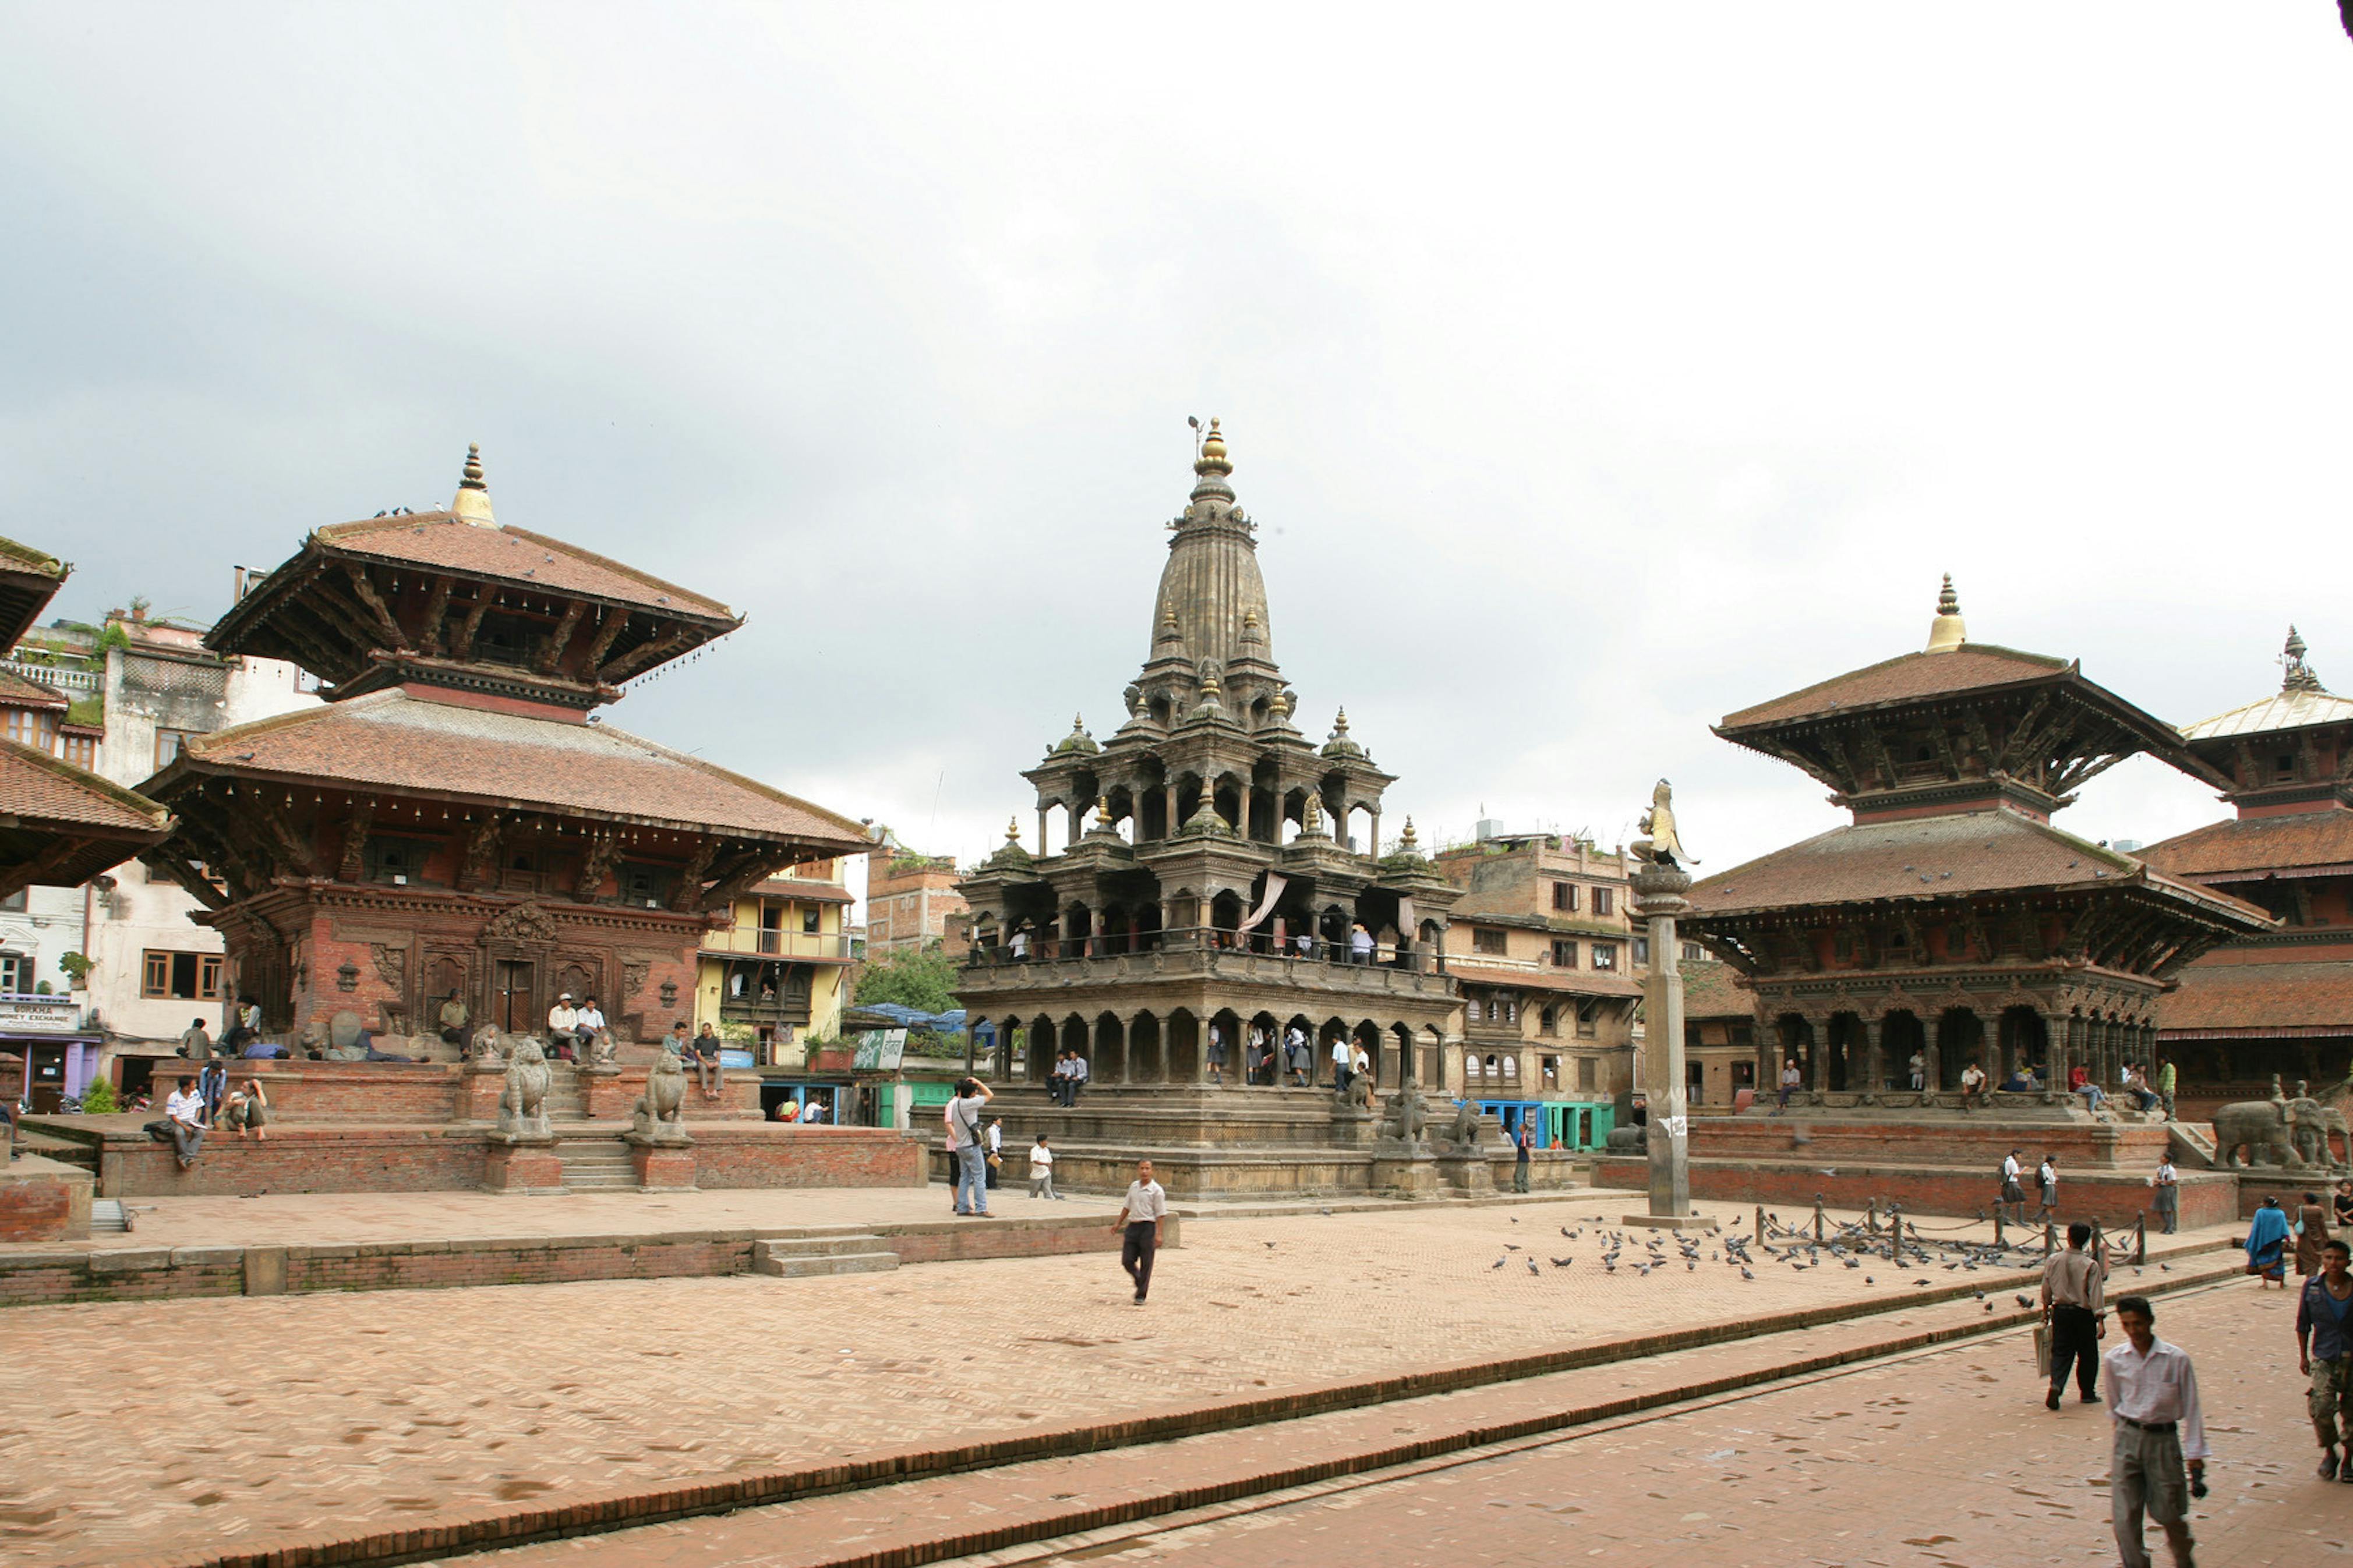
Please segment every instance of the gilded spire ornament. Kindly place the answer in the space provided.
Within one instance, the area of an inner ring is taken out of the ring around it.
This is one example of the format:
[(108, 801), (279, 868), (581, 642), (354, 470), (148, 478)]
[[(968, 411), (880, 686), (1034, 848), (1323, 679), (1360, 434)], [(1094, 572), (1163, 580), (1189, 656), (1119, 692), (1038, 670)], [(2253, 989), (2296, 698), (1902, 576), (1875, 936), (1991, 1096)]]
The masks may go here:
[(488, 490), (478, 444), (470, 444), (461, 473), (460, 484), (450, 508), (451, 514), (479, 524), (494, 523), (493, 510)]
[(2318, 678), (2306, 660), (2307, 646), (2294, 625), (2290, 626), (2282, 660), (2284, 668), (2283, 691), (2319, 691), (2324, 689)]
[(1951, 575), (1945, 574), (1937, 604), (1937, 613), (1932, 624), (1930, 636), (1925, 651), (1934, 654), (1954, 651), (1963, 646), (1967, 639), (1966, 624), (1960, 611)]

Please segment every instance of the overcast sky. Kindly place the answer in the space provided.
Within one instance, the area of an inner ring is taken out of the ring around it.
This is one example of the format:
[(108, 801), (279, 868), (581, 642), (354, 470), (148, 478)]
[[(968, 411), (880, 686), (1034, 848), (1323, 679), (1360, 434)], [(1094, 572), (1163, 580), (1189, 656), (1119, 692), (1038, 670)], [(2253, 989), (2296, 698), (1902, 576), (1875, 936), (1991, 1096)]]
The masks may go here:
[[(481, 442), (498, 513), (720, 595), (751, 617), (741, 632), (621, 702), (610, 719), (965, 858), (1031, 802), (1018, 776), (1081, 712), (1106, 737), (1147, 646), (1166, 531), (1190, 483), (1187, 415), (1222, 416), (1271, 596), (1273, 645), (1319, 740), (1340, 702), (1428, 840), (1467, 836), (1476, 816), (1625, 837), (1656, 776), (1672, 777), (1686, 842), (1715, 870), (1839, 821), (1812, 780), (1714, 739), (1708, 723), (1763, 698), (1921, 646), (1947, 570), (1978, 640), (2080, 658), (2087, 676), (2176, 723), (2275, 690), (2285, 626), (2300, 624), (2324, 680), (2353, 692), (2353, 49), (2328, 3), (2125, 5), (1201, 8), (29, 5), (0, 8), (0, 531), (79, 563), (58, 610), (88, 617), (137, 595), (207, 620), (226, 608), (232, 563), (274, 564), (313, 526), (448, 500), (468, 440)], [(2061, 822), (2086, 837), (2155, 839), (2220, 815), (2211, 792), (2143, 760), (2103, 778)]]

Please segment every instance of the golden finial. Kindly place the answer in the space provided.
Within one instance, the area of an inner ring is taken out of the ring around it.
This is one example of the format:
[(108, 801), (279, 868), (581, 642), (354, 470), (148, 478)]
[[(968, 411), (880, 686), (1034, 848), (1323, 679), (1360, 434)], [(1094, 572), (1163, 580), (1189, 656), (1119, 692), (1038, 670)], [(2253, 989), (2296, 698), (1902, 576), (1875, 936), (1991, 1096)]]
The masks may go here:
[(1197, 474), (1224, 476), (1231, 474), (1232, 468), (1219, 427), (1219, 420), (1213, 416), (1209, 423), (1208, 432), (1202, 444), (1199, 456), (1194, 467)]
[(1336, 710), (1335, 723), (1331, 738), (1335, 740), (1346, 737), (1348, 733), (1349, 724), (1343, 706)]
[(460, 484), (450, 509), (453, 514), (476, 523), (491, 523), (494, 520), (478, 444), (470, 444), (462, 471)]
[(1401, 849), (1407, 852), (1413, 852), (1417, 847), (1417, 833), (1412, 818), (1409, 816), (1405, 824), (1400, 841)]
[(1096, 817), (1097, 826), (1106, 829), (1112, 828), (1116, 825), (1106, 795), (1098, 796)]
[(1246, 608), (1241, 629), (1241, 640), (1245, 642), (1255, 642), (1261, 640), (1259, 617), (1254, 608)]
[(2306, 661), (2307, 647), (2295, 627), (2291, 624), (2282, 659), (2284, 668), (2283, 690), (2323, 690), (2317, 676)]
[(1006, 837), (1008, 844), (1019, 844), (1021, 834), (1018, 816), (1009, 816)]
[(1966, 624), (1961, 615), (1951, 575), (1945, 574), (1937, 604), (1937, 613), (1932, 624), (1931, 633), (1925, 651), (1932, 654), (1954, 651), (1967, 641)]

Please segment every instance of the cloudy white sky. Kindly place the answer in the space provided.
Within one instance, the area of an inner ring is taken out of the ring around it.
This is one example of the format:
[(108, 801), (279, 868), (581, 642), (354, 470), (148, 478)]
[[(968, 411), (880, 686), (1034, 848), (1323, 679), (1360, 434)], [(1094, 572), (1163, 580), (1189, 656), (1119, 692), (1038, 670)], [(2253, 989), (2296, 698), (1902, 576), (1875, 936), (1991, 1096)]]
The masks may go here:
[[(1672, 776), (1692, 849), (1717, 868), (1833, 823), (1818, 784), (1709, 735), (1725, 711), (1919, 645), (1947, 570), (1978, 639), (2081, 658), (2088, 675), (2177, 723), (2263, 695), (2291, 619), (2340, 689), (2353, 689), (2353, 48), (2327, 0), (2230, 5), (982, 8), (8, 5), (0, 18), (0, 530), (79, 563), (58, 609), (88, 617), (134, 595), (206, 619), (226, 607), (232, 563), (273, 564), (310, 526), (448, 499), (467, 441), (482, 442), (499, 513), (723, 595), (751, 618), (736, 636), (621, 703), (612, 721), (753, 773), (942, 852), (978, 855), (1028, 800), (1017, 775), (1082, 712), (1104, 734), (1146, 644), (1165, 531), (1190, 481), (1187, 414), (1223, 416), (1272, 597), (1274, 646), (1319, 736), (1340, 701), (1429, 838), (1466, 836), (1478, 815), (1623, 837), (1656, 776)], [(2087, 837), (2154, 839), (2219, 814), (2208, 792), (2145, 761), (2115, 771), (2063, 821)]]

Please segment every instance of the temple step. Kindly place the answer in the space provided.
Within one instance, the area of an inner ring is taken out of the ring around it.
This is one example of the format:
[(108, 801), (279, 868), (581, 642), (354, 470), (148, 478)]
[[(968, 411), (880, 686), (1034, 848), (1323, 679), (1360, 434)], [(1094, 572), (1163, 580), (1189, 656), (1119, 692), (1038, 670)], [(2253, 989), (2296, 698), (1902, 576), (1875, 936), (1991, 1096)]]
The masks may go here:
[(895, 1270), (902, 1260), (875, 1235), (779, 1238), (754, 1242), (754, 1268), (756, 1272), (777, 1278), (807, 1278)]
[(568, 1190), (633, 1190), (638, 1185), (634, 1163), (627, 1147), (616, 1142), (565, 1140), (556, 1144), (563, 1173), (563, 1185)]
[(131, 1228), (130, 1219), (121, 1202), (117, 1199), (95, 1198), (91, 1202), (90, 1230), (92, 1235), (128, 1233)]

